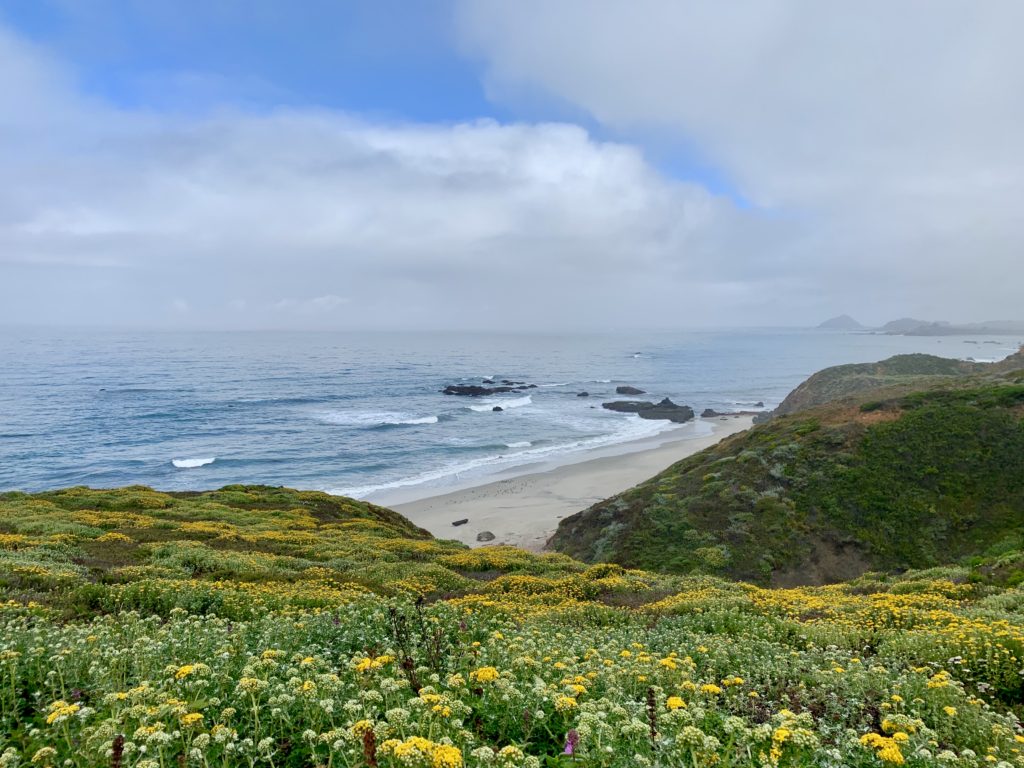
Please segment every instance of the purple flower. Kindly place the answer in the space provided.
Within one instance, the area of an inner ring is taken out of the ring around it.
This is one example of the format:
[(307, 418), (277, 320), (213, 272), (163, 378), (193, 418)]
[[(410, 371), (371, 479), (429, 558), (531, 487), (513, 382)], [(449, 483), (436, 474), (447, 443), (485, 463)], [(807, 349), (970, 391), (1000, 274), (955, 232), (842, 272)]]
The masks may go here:
[(571, 729), (567, 734), (565, 748), (563, 754), (570, 755), (574, 755), (575, 749), (579, 742), (580, 737), (578, 733), (575, 729)]

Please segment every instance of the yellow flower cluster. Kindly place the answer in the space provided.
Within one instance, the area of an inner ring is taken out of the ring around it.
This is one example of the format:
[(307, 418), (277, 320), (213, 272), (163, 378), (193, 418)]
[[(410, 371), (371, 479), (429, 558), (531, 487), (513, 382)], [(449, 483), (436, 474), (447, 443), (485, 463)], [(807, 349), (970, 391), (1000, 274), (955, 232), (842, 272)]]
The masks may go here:
[(899, 740), (894, 737), (885, 737), (879, 734), (871, 732), (863, 735), (860, 739), (861, 744), (874, 750), (878, 758), (884, 762), (899, 765), (904, 764), (905, 760), (899, 746)]
[(481, 683), (487, 683), (496, 681), (500, 676), (500, 674), (496, 668), (487, 666), (473, 670), (469, 674), (471, 680)]
[(379, 754), (386, 757), (392, 756), (404, 765), (419, 766), (428, 766), (432, 768), (461, 768), (463, 764), (463, 756), (461, 751), (454, 746), (436, 743), (428, 739), (416, 735), (403, 740), (393, 739), (386, 740), (380, 745)]

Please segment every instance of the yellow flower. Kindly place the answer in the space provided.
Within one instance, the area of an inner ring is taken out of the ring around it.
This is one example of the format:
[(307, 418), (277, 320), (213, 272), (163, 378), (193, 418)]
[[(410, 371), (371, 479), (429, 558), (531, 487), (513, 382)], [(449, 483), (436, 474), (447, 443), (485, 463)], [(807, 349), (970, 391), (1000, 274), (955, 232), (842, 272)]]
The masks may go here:
[(492, 682), (498, 679), (500, 675), (497, 669), (493, 667), (486, 666), (470, 672), (470, 678), (477, 682), (483, 683)]
[(555, 710), (561, 712), (566, 712), (577, 708), (578, 704), (577, 700), (575, 698), (563, 695), (556, 698), (555, 701)]
[(190, 675), (195, 671), (195, 666), (190, 664), (186, 664), (178, 668), (174, 675), (175, 679), (181, 680)]
[(461, 751), (454, 746), (437, 744), (434, 748), (431, 757), (431, 764), (432, 768), (460, 768), (463, 764), (463, 759)]
[(49, 747), (43, 747), (35, 752), (31, 759), (31, 763), (43, 763), (48, 765), (57, 755), (56, 749)]
[(182, 726), (187, 727), (197, 726), (200, 724), (204, 717), (201, 713), (188, 713), (180, 717), (180, 722)]
[(955, 717), (957, 714), (957, 709), (952, 706), (944, 706), (943, 710), (947, 716), (951, 717)]
[(350, 731), (357, 736), (361, 736), (365, 733), (373, 730), (373, 724), (370, 720), (364, 719), (356, 722), (350, 727)]
[(875, 749), (877, 757), (883, 761), (898, 765), (902, 765), (905, 761), (896, 739), (882, 736), (876, 733), (869, 733), (863, 735), (860, 739), (860, 743), (865, 746)]
[(722, 689), (717, 685), (709, 683), (701, 686), (700, 690), (705, 693), (713, 695), (717, 695), (721, 693)]
[(675, 710), (680, 708), (684, 708), (687, 706), (684, 700), (680, 697), (676, 696), (673, 696), (668, 698), (666, 705), (669, 710)]
[(264, 681), (256, 678), (248, 677), (242, 677), (238, 683), (238, 687), (242, 690), (249, 693), (253, 693), (267, 687), (267, 683)]
[(355, 670), (360, 673), (382, 668), (385, 665), (394, 661), (394, 657), (386, 654), (372, 658), (366, 656), (355, 663)]
[(68, 703), (62, 700), (58, 700), (49, 706), (49, 713), (46, 719), (47, 724), (51, 725), (75, 714), (80, 710), (80, 705), (76, 703)]

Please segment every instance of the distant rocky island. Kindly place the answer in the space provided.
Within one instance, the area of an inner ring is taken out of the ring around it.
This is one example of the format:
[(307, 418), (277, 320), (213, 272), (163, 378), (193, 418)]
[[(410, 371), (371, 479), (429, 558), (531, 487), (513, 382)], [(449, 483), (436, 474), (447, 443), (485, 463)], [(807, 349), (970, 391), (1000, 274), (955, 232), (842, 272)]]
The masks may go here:
[(912, 318), (901, 318), (890, 321), (879, 327), (865, 326), (849, 315), (844, 314), (829, 319), (819, 324), (817, 329), (854, 332), (858, 331), (896, 335), (922, 336), (985, 335), (1017, 335), (1024, 334), (1024, 321), (985, 321), (977, 323), (956, 324), (945, 321), (929, 321)]

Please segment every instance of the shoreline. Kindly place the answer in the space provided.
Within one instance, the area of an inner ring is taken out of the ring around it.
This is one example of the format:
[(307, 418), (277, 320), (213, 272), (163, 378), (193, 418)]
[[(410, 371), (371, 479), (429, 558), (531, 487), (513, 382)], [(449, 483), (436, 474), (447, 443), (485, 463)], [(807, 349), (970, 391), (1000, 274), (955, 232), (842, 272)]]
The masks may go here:
[[(390, 501), (384, 496), (372, 499), (372, 503), (390, 507), (438, 538), (458, 540), (470, 546), (509, 544), (536, 552), (541, 551), (561, 519), (647, 480), (673, 464), (752, 426), (752, 416), (741, 415), (694, 420), (712, 427), (710, 433), (680, 435), (681, 430), (668, 431), (655, 436), (585, 453), (579, 461), (548, 466), (543, 463), (518, 467), (516, 474), (466, 487), (420, 498)], [(476, 536), (485, 531), (493, 532), (494, 540), (478, 542)], [(453, 521), (468, 519), (464, 525), (452, 526)]]

